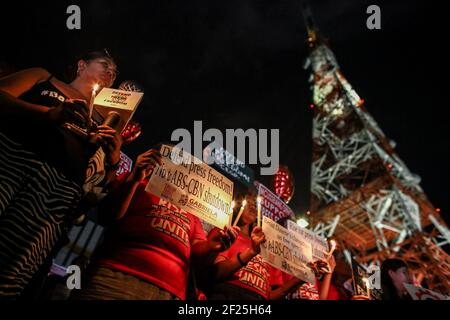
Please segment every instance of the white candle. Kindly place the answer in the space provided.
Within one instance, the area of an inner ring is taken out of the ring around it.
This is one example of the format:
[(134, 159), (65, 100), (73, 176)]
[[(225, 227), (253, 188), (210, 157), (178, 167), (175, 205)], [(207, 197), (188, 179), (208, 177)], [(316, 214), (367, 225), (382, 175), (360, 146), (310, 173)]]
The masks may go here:
[(230, 214), (228, 222), (228, 226), (230, 226), (232, 222), (232, 218), (234, 210), (235, 205), (235, 201), (232, 201), (231, 203), (230, 210)]
[(240, 210), (233, 224), (233, 226), (236, 226), (243, 212), (246, 205), (246, 200), (243, 200), (242, 203)]
[(263, 197), (259, 196), (257, 198), (257, 225), (258, 227), (262, 227), (262, 221), (261, 210), (262, 198)]
[(334, 240), (330, 240), (330, 244), (331, 246), (330, 250), (328, 254), (330, 256), (332, 255), (336, 248), (336, 241)]
[(89, 118), (93, 118), (92, 117), (94, 102), (97, 90), (99, 89), (99, 85), (98, 84), (94, 84), (92, 92), (91, 97), (89, 104)]

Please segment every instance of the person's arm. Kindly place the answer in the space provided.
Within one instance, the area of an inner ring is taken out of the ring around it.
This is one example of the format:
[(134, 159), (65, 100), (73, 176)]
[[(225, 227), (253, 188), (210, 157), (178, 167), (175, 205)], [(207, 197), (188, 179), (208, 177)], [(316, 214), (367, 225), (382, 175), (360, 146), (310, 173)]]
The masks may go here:
[(266, 241), (265, 236), (260, 227), (254, 227), (251, 234), (252, 246), (244, 250), (235, 256), (228, 259), (224, 257), (220, 256), (216, 259), (214, 266), (214, 277), (218, 282), (230, 276), (246, 265), (251, 260), (261, 251), (260, 245)]
[(327, 300), (331, 283), (332, 278), (334, 270), (336, 266), (336, 264), (335, 259), (333, 255), (331, 255), (328, 260), (329, 268), (330, 273), (325, 273), (321, 281), (318, 282), (319, 296), (319, 300)]
[(105, 125), (98, 126), (95, 136), (96, 135), (105, 154), (104, 165), (105, 163), (105, 180), (106, 184), (112, 182), (115, 178), (117, 169), (120, 162), (120, 152), (122, 144), (122, 139), (120, 133), (116, 130), (110, 127)]
[(214, 267), (215, 271), (214, 273), (214, 277), (216, 281), (221, 281), (226, 278), (232, 275), (238, 271), (243, 267), (258, 254), (250, 248), (248, 248), (241, 252), (240, 251), (239, 257), (241, 261), (238, 260), (237, 254), (233, 257), (228, 259), (222, 256), (217, 257)]
[(322, 280), (320, 281), (318, 285), (319, 289), (319, 300), (327, 300), (329, 292), (330, 284), (331, 286), (332, 273), (329, 273), (324, 275)]
[(218, 254), (223, 251), (229, 248), (236, 239), (239, 233), (240, 229), (239, 227), (230, 227), (225, 226), (224, 231), (217, 228), (212, 229), (205, 240), (197, 240), (193, 241), (191, 251), (192, 256), (196, 265), (201, 268), (205, 268), (211, 265), (216, 259)]
[(48, 107), (26, 102), (17, 97), (31, 89), (35, 84), (43, 81), (51, 75), (44, 69), (40, 68), (31, 68), (13, 74), (0, 79), (0, 114), (2, 119), (7, 118), (4, 116), (20, 116), (27, 117), (44, 116), (49, 109)]
[(161, 164), (161, 158), (157, 150), (152, 149), (138, 156), (133, 170), (123, 182), (109, 193), (101, 203), (99, 207), (104, 220), (119, 220), (124, 216), (141, 181), (148, 177), (157, 164)]
[(111, 190), (108, 194), (101, 202), (99, 206), (100, 214), (102, 218), (102, 221), (111, 221), (120, 220), (125, 214), (129, 206), (137, 188), (139, 185), (140, 181), (136, 180), (131, 173), (125, 180), (116, 187)]
[(282, 285), (276, 288), (271, 290), (269, 299), (272, 300), (279, 300), (283, 298), (289, 293), (298, 288), (301, 284), (305, 283), (304, 281), (294, 277), (286, 282)]

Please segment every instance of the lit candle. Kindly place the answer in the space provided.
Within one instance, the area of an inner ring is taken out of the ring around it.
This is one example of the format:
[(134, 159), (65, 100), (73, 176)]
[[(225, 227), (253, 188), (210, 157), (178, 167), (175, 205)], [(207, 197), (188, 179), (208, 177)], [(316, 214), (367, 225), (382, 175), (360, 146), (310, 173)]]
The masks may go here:
[(99, 85), (98, 84), (94, 84), (92, 92), (91, 97), (89, 104), (89, 118), (93, 118), (92, 117), (94, 102), (97, 90), (99, 89)]
[(331, 256), (335, 250), (336, 248), (336, 241), (332, 239), (331, 241), (330, 239), (330, 243), (331, 247), (330, 250), (328, 254), (328, 256)]
[(262, 227), (262, 221), (261, 210), (262, 198), (263, 197), (259, 196), (257, 198), (257, 223), (258, 227)]
[(246, 202), (245, 198), (242, 202), (242, 204), (239, 212), (233, 224), (233, 226), (236, 226), (243, 212), (247, 202)]
[(371, 293), (370, 282), (368, 278), (367, 277), (363, 277), (361, 280), (363, 281), (366, 287), (367, 297), (369, 299), (371, 299)]
[(230, 214), (228, 222), (228, 226), (230, 226), (232, 222), (232, 218), (235, 205), (235, 201), (232, 201), (230, 207)]

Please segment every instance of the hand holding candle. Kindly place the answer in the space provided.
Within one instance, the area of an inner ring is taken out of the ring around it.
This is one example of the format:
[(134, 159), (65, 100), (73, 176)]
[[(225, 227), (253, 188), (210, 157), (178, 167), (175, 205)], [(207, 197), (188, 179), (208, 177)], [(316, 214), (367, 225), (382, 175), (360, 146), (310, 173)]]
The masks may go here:
[(236, 226), (245, 208), (246, 204), (247, 203), (245, 199), (242, 202), (242, 204), (239, 212), (233, 224), (233, 226)]

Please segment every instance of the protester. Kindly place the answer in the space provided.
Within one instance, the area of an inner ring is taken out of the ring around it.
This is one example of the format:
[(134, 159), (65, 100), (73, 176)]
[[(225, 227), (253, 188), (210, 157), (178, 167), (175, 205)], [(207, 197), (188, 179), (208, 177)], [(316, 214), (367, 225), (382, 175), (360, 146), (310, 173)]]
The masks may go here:
[(105, 242), (94, 257), (90, 267), (88, 278), (83, 290), (72, 298), (87, 300), (128, 300), (169, 300), (178, 299), (185, 300), (190, 265), (191, 261), (197, 261), (197, 265), (207, 265), (215, 260), (218, 253), (228, 247), (236, 238), (239, 228), (227, 228), (215, 231), (206, 236), (197, 217), (150, 193), (145, 191), (149, 176), (156, 165), (161, 164), (161, 156), (157, 150), (152, 149), (138, 156), (133, 171), (118, 178), (117, 185), (105, 199), (100, 209), (103, 217), (109, 216), (113, 220), (105, 238)]
[(388, 259), (384, 261), (381, 266), (381, 278), (382, 300), (410, 300), (412, 299), (405, 288), (404, 284), (413, 284), (412, 278), (409, 272), (407, 264), (403, 260), (392, 258), (394, 259)]
[[(88, 144), (89, 139), (81, 137), (62, 127), (63, 123), (74, 120), (88, 129), (90, 122), (86, 105), (91, 96), (93, 84), (97, 83), (101, 88), (112, 86), (117, 70), (113, 59), (105, 52), (92, 52), (77, 61), (77, 74), (72, 82), (66, 83), (57, 79), (47, 71), (41, 68), (27, 69), (0, 79), (0, 243), (0, 298), (16, 299), (22, 292), (36, 272), (50, 256), (62, 237), (66, 232), (77, 213), (77, 208), (84, 193), (83, 185), (97, 174), (97, 164), (105, 165), (103, 176), (112, 176), (119, 162), (121, 141), (118, 132), (106, 126), (100, 126), (92, 134), (98, 137), (99, 145)], [(103, 151), (102, 163), (90, 161), (94, 154), (99, 155)], [(96, 176), (96, 182), (103, 180)]]
[(277, 282), (275, 278), (279, 276), (278, 271), (265, 262), (260, 254), (261, 244), (265, 242), (265, 236), (261, 228), (254, 225), (257, 221), (257, 213), (256, 190), (251, 189), (245, 197), (246, 203), (245, 207), (237, 223), (240, 228), (240, 232), (236, 241), (229, 249), (218, 256), (215, 262), (214, 267), (213, 278), (215, 282), (209, 289), (207, 297), (212, 300), (230, 300), (234, 299), (239, 300), (275, 300), (284, 298), (290, 292), (297, 288), (303, 281), (297, 278), (293, 277), (282, 282)]

